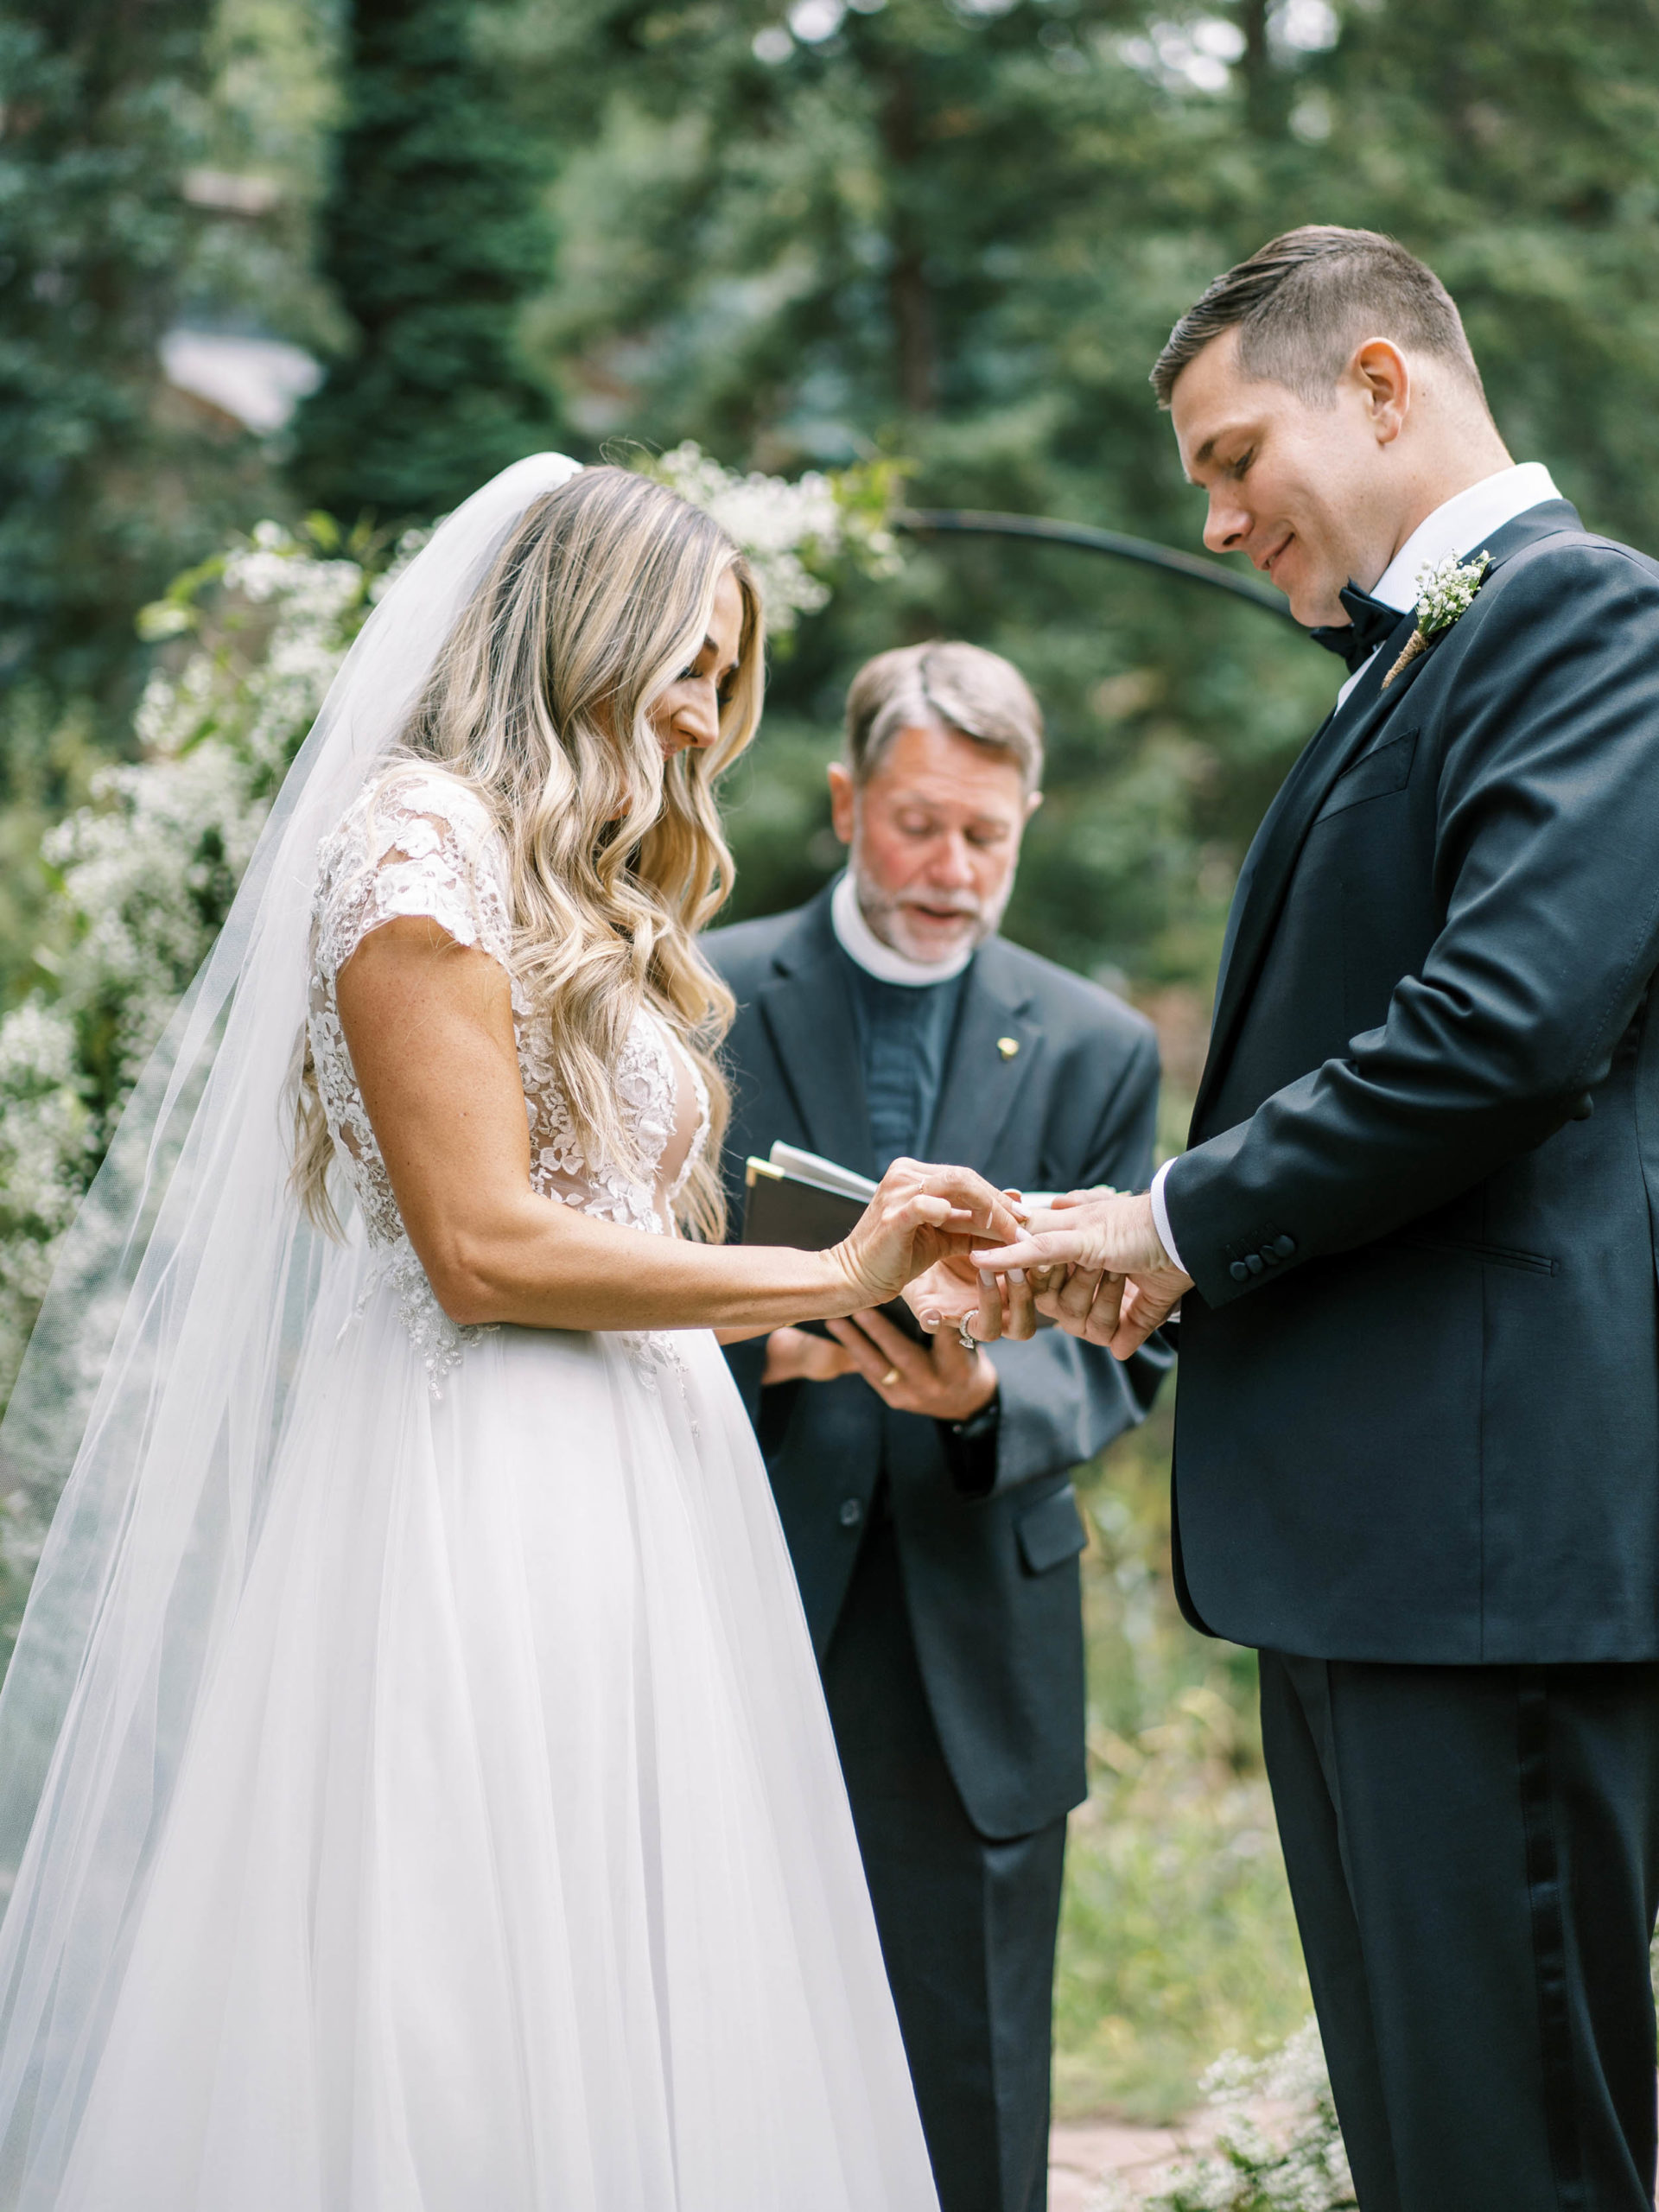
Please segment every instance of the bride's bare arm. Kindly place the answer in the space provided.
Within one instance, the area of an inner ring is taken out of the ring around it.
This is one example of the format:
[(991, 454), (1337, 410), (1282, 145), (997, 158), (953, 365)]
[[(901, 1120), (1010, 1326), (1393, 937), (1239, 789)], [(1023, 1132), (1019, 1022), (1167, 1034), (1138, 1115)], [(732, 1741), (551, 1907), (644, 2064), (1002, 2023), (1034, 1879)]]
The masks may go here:
[(969, 1171), (895, 1163), (855, 1235), (824, 1254), (766, 1247), (704, 1247), (675, 1236), (650, 1238), (539, 1196), (531, 1189), (528, 1126), (505, 974), (491, 956), (455, 944), (435, 923), (413, 916), (386, 924), (363, 940), (337, 978), (340, 1014), (359, 1087), (410, 1241), (445, 1311), (460, 1324), (497, 1322), (574, 1330), (707, 1326), (747, 1334), (798, 1320), (842, 1316), (880, 1303), (938, 1258), (1017, 1233), (1018, 1224), (1002, 1196)]

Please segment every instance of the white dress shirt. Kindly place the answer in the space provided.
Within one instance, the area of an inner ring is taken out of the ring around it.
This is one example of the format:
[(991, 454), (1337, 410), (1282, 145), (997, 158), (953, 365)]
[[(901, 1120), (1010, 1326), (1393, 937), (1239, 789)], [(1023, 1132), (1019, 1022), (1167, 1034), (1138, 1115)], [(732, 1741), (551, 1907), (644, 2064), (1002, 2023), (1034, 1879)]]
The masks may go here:
[[(1535, 505), (1560, 496), (1545, 465), (1531, 461), (1500, 470), (1453, 496), (1431, 512), (1399, 549), (1372, 589), (1370, 596), (1403, 613), (1416, 603), (1421, 571), (1450, 558), (1473, 555), (1483, 550), (1483, 542), (1503, 525)], [(1149, 1192), (1155, 1225), (1166, 1255), (1185, 1274), (1172, 1233), (1163, 1190), (1173, 1160), (1158, 1168)], [(1376, 657), (1375, 652), (1344, 682), (1336, 699), (1339, 709)]]
[[(1402, 613), (1415, 604), (1421, 570), (1446, 560), (1479, 553), (1486, 538), (1532, 506), (1560, 497), (1545, 465), (1531, 461), (1498, 471), (1446, 501), (1417, 527), (1386, 568), (1370, 595)], [(1340, 707), (1375, 658), (1375, 652), (1341, 685), (1336, 703)]]

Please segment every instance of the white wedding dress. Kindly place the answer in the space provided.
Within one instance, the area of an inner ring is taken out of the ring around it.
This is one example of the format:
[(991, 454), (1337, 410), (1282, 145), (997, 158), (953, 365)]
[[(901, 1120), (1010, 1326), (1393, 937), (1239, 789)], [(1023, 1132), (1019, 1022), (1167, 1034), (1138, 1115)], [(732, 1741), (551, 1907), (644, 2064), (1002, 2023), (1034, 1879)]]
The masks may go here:
[[(363, 796), (322, 850), (309, 1019), (320, 1086), (354, 1202), (348, 1249), (325, 1268), (272, 1477), (180, 1770), (55, 2202), (71, 2212), (930, 2212), (936, 2202), (814, 1662), (761, 1461), (716, 1343), (705, 1330), (628, 1335), (455, 1327), (439, 1307), (407, 1241), (340, 1031), (334, 979), (362, 937), (390, 916), (418, 914), (507, 963), (505, 851), (475, 798), (441, 772), (414, 770)], [(636, 1232), (642, 1272), (708, 1119), (692, 1065), (649, 1013), (636, 1017), (617, 1079), (625, 1118), (653, 1179), (582, 1156), (551, 1062), (514, 995), (536, 1189)]]

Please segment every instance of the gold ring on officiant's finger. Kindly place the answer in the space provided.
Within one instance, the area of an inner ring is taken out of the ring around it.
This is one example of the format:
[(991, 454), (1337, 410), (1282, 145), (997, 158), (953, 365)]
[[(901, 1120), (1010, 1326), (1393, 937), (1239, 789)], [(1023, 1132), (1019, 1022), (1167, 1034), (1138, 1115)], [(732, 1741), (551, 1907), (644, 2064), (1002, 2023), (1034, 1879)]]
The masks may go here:
[(958, 1319), (957, 1327), (958, 1340), (963, 1350), (971, 1355), (978, 1351), (978, 1341), (972, 1332), (967, 1316)]
[(891, 1388), (900, 1381), (900, 1370), (896, 1367), (890, 1367), (880, 1378), (880, 1387), (884, 1389)]

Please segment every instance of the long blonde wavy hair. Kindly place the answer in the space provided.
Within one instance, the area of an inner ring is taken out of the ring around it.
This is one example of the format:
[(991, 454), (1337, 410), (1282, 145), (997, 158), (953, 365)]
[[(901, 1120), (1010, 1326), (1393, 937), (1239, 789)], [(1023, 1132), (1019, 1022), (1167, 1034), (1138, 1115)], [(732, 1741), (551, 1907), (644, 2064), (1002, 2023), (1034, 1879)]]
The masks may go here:
[[(456, 626), (385, 772), (391, 777), (414, 762), (438, 764), (469, 785), (488, 807), (509, 849), (515, 976), (545, 1032), (582, 1151), (645, 1173), (619, 1113), (614, 1077), (629, 1027), (643, 1004), (670, 1025), (699, 1068), (709, 1095), (711, 1133), (675, 1205), (687, 1233), (713, 1242), (724, 1235), (725, 1209), (718, 1163), (730, 1097), (715, 1054), (735, 1010), (730, 992), (696, 950), (695, 935), (729, 895), (734, 870), (715, 798), (719, 776), (753, 736), (763, 700), (764, 622), (756, 581), (739, 550), (709, 515), (652, 480), (614, 466), (584, 469), (530, 507)], [(720, 577), (729, 570), (739, 586), (744, 607), (738, 665), (721, 699), (716, 744), (664, 759), (648, 714), (702, 650)], [(297, 1094), (295, 1185), (308, 1218), (337, 1230), (327, 1182), (333, 1149), (308, 1051)]]

